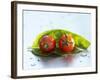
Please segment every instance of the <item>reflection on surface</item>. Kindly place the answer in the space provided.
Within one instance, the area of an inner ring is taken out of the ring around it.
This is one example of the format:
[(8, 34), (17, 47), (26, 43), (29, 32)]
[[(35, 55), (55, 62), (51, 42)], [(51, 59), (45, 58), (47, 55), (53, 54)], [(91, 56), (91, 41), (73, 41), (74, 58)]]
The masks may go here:
[(25, 59), (24, 62), (25, 63), (26, 64), (28, 64), (23, 66), (26, 66), (23, 68), (27, 70), (31, 69), (29, 70), (34, 69), (41, 69), (45, 68), (43, 69), (50, 68), (59, 68), (74, 67), (84, 67), (91, 66), (91, 57), (89, 56), (91, 56), (89, 51), (86, 50), (77, 54), (67, 54), (61, 57), (39, 57), (32, 54), (30, 53), (32, 52), (28, 53), (29, 56), (29, 53), (32, 57), (27, 60), (29, 60), (28, 63), (26, 63), (25, 62)]

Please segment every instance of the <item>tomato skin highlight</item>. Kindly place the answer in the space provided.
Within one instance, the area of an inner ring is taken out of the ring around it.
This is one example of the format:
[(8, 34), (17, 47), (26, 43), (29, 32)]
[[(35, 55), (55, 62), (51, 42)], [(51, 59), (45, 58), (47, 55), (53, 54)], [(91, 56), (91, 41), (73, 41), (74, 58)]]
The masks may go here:
[(40, 43), (39, 46), (42, 52), (51, 52), (55, 49), (56, 45), (56, 41), (55, 40), (52, 36), (46, 35), (45, 35), (40, 39)]
[(71, 34), (66, 34), (68, 35), (63, 34), (60, 39), (59, 42), (59, 47), (61, 50), (61, 51), (65, 52), (69, 52), (73, 51), (75, 44), (74, 43), (74, 39), (73, 39)]

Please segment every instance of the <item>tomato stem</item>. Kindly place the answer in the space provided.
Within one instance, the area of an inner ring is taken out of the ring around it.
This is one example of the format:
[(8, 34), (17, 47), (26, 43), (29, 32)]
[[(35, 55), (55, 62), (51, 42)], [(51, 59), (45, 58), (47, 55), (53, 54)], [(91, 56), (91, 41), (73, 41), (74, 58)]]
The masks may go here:
[(44, 45), (44, 48), (48, 48), (49, 47), (47, 43)]

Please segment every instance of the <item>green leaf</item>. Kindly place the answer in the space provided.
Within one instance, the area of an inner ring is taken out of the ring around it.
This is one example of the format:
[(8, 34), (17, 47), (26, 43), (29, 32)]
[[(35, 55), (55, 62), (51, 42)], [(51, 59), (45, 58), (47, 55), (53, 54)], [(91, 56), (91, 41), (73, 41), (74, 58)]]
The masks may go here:
[[(39, 55), (39, 56), (51, 56), (51, 55), (54, 55), (54, 54), (58, 56), (59, 55), (59, 56), (62, 56), (63, 53), (59, 50), (59, 48), (58, 48), (58, 42), (61, 36), (64, 34), (69, 34), (69, 33), (72, 34), (72, 36), (75, 42), (75, 47), (80, 48), (80, 49), (87, 49), (90, 46), (90, 42), (86, 39), (84, 37), (80, 36), (81, 35), (75, 34), (75, 33), (66, 30), (62, 30), (62, 29), (48, 30), (48, 31), (46, 31), (39, 34), (34, 41), (32, 45), (32, 53), (34, 53), (35, 55)], [(40, 48), (39, 48), (39, 43), (42, 36), (44, 36), (44, 35), (50, 35), (55, 38), (54, 39), (56, 40), (56, 49), (54, 50), (54, 52), (48, 54), (46, 53), (46, 55), (42, 54), (42, 52), (40, 51)], [(75, 49), (74, 52), (71, 53), (75, 53)], [(79, 49), (76, 50), (77, 52)], [(76, 48), (75, 48), (76, 49)]]

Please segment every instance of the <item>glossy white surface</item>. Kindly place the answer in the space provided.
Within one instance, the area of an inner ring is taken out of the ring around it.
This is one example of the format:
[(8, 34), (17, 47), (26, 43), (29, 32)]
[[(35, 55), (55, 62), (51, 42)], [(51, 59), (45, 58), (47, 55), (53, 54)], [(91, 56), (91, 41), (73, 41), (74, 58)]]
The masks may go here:
[[(56, 12), (40, 11), (24, 10), (23, 13), (23, 26), (22, 26), (24, 30), (23, 31), (23, 48), (24, 46), (23, 51), (23, 69), (27, 70), (32, 69), (55, 68), (72, 67), (87, 67), (91, 66), (91, 54), (90, 50), (87, 52), (85, 51), (81, 53), (76, 55), (72, 55), (73, 59), (73, 61), (72, 62), (68, 62), (68, 61), (63, 58), (65, 57), (53, 58), (41, 58), (34, 55), (30, 52), (28, 50), (29, 46), (30, 48), (34, 42), (34, 40), (37, 36), (40, 33), (47, 30), (56, 29), (62, 29), (71, 31), (75, 33), (79, 34), (84, 37), (90, 41), (91, 41), (91, 27), (90, 29), (91, 25), (90, 23), (91, 21), (91, 14), (89, 13), (84, 13), (68, 12)], [(84, 54), (88, 54), (86, 56), (82, 57), (83, 56), (80, 56)]]

